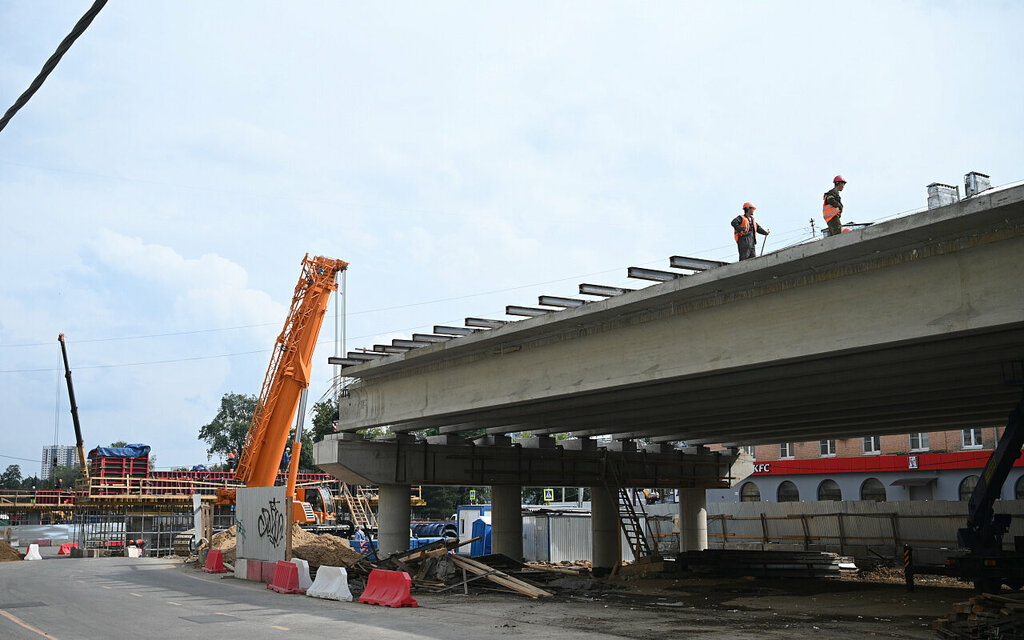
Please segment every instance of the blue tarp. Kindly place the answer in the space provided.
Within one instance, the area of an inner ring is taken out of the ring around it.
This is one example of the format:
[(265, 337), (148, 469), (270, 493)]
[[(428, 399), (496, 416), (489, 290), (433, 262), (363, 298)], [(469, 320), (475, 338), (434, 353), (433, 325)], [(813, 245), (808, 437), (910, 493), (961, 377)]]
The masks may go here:
[(89, 452), (89, 458), (98, 457), (112, 457), (135, 458), (147, 456), (151, 450), (150, 446), (142, 444), (129, 444), (123, 447), (97, 447)]

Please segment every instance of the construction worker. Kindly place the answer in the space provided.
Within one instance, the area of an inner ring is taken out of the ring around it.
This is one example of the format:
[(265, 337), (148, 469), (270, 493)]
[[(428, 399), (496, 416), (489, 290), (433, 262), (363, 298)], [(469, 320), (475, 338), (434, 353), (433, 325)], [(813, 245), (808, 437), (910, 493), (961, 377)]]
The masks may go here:
[(235, 470), (237, 465), (236, 452), (237, 450), (233, 448), (228, 455), (228, 466), (229, 470)]
[(842, 175), (835, 175), (833, 182), (835, 187), (824, 194), (823, 207), (823, 215), (828, 227), (830, 236), (838, 235), (842, 233), (842, 229), (841, 216), (843, 209), (840, 193), (845, 186), (846, 182)]
[(740, 260), (756, 257), (756, 234), (759, 233), (766, 236), (771, 232), (760, 226), (754, 221), (754, 212), (757, 208), (749, 202), (744, 202), (743, 207), (743, 214), (735, 218), (731, 224), (734, 229), (734, 238), (737, 243)]
[(287, 447), (283, 455), (282, 466), (287, 469), (289, 467), (291, 455), (290, 452), (290, 447)]

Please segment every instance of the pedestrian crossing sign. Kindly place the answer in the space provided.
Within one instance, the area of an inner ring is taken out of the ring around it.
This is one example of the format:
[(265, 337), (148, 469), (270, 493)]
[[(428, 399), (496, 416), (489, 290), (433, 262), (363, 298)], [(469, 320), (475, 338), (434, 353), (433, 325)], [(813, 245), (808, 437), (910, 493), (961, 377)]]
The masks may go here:
[(476, 491), (475, 489), (471, 489), (469, 493), (469, 498), (471, 502), (475, 502), (476, 500)]
[(546, 502), (550, 502), (554, 501), (554, 488), (545, 488), (543, 491), (543, 500)]

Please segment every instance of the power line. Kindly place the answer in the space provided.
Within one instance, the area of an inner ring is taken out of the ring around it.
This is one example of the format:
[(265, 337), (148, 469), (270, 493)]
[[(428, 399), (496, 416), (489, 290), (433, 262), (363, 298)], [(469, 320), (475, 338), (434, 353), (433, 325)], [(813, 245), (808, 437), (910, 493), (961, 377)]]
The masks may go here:
[(96, 0), (90, 9), (82, 16), (69, 33), (58, 46), (56, 50), (44, 64), (41, 70), (24, 93), (14, 103), (0, 120), (0, 130), (1, 132), (18, 111), (31, 99), (60, 61), (63, 56), (83, 32), (87, 29), (101, 9), (106, 5), (107, 0)]

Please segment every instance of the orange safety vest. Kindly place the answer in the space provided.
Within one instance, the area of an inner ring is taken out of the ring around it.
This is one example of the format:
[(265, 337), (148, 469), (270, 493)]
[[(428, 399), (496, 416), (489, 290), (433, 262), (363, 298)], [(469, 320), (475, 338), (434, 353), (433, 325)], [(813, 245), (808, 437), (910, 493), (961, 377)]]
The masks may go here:
[(741, 225), (739, 230), (734, 230), (734, 241), (738, 242), (739, 238), (747, 235), (750, 233), (757, 233), (757, 222), (752, 220), (745, 215), (741, 215)]
[(827, 193), (823, 200), (823, 215), (826, 222), (830, 221), (834, 217), (839, 213), (840, 209), (827, 203)]

